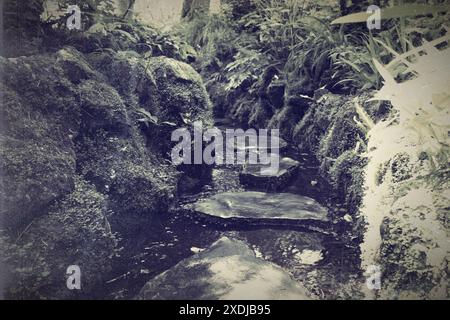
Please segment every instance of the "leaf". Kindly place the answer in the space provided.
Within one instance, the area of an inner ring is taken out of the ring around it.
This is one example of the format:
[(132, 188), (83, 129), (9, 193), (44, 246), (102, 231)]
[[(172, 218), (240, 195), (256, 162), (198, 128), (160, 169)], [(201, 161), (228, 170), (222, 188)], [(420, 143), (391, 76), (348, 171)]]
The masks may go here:
[(177, 126), (176, 123), (165, 121), (160, 124), (162, 124), (174, 127)]
[[(381, 20), (406, 17), (411, 17), (421, 15), (433, 14), (441, 12), (450, 11), (450, 5), (418, 5), (413, 4), (409, 5), (405, 5), (397, 6), (386, 8), (381, 8)], [(373, 13), (361, 12), (359, 13), (351, 14), (338, 18), (331, 22), (332, 25), (336, 24), (340, 24), (357, 23), (366, 22)]]
[(144, 109), (142, 108), (138, 108), (140, 109), (136, 109), (138, 110), (136, 111), (145, 117), (137, 120), (140, 122), (150, 122), (154, 124), (158, 124), (158, 119), (157, 117), (152, 115), (151, 113)]

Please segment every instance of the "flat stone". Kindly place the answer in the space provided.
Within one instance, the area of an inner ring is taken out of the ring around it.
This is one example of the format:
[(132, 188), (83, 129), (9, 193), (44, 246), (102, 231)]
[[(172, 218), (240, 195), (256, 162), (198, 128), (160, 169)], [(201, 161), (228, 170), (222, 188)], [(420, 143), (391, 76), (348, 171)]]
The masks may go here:
[(220, 193), (209, 198), (199, 201), (194, 204), (194, 209), (201, 219), (205, 220), (208, 223), (213, 223), (229, 227), (264, 226), (270, 227), (275, 226), (307, 227), (318, 226), (324, 229), (328, 224), (327, 210), (312, 198), (288, 193), (269, 193), (246, 191), (248, 192), (228, 192)]
[(288, 157), (280, 158), (279, 169), (274, 171), (269, 165), (257, 164), (249, 164), (244, 167), (239, 177), (241, 182), (245, 187), (260, 191), (273, 192), (282, 191), (295, 176), (298, 171), (299, 166), (299, 162)]
[(174, 300), (247, 300), (251, 299), (260, 300), (302, 300), (309, 299), (305, 289), (284, 270), (276, 265), (256, 257), (255, 252), (248, 247), (243, 241), (222, 237), (206, 250), (182, 261), (170, 269), (150, 280), (141, 290), (136, 299), (141, 300), (167, 299)]
[[(246, 130), (239, 131), (238, 129), (224, 125), (221, 124), (220, 126), (215, 126), (223, 132), (224, 141), (225, 145), (229, 146), (234, 145), (234, 151), (245, 151), (256, 150), (257, 153), (261, 152), (260, 147), (263, 148), (259, 144), (255, 145), (251, 145), (247, 138), (245, 141), (245, 145), (237, 145), (237, 139), (242, 139), (246, 138)], [(266, 148), (266, 152), (279, 152), (277, 153), (284, 152), (288, 147), (288, 143), (282, 138), (278, 136), (278, 146), (276, 147), (271, 145), (271, 138), (269, 133)], [(230, 136), (226, 135), (225, 130), (227, 129), (231, 129), (235, 130), (234, 135)], [(255, 130), (256, 134), (258, 134), (258, 130)]]

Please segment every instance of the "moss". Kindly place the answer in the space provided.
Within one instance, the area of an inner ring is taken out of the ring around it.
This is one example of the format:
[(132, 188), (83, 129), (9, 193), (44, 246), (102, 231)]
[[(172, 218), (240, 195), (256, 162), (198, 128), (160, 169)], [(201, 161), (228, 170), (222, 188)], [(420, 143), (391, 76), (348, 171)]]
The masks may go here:
[[(3, 123), (0, 134), (1, 169), (3, 180), (1, 195), (3, 206), (1, 215), (5, 219), (6, 227), (17, 228), (34, 218), (39, 212), (56, 200), (73, 190), (73, 177), (75, 173), (75, 159), (73, 139), (80, 129), (81, 113), (77, 84), (85, 77), (96, 76), (81, 55), (71, 48), (54, 54), (10, 59), (0, 58), (0, 66), (7, 76), (1, 78), (1, 87), (7, 99), (1, 111)], [(79, 70), (79, 79), (75, 81), (75, 74), (71, 80), (66, 77), (72, 70)]]
[(293, 132), (292, 141), (302, 150), (314, 153), (314, 154), (318, 155), (319, 147), (321, 142), (328, 133), (336, 118), (336, 115), (347, 100), (346, 97), (330, 94), (323, 97), (318, 101), (311, 104), (303, 118), (296, 125)]
[(101, 192), (109, 195), (115, 212), (122, 215), (132, 212), (149, 214), (167, 210), (168, 202), (173, 195), (176, 182), (174, 169), (160, 163), (156, 155), (151, 155), (145, 148), (144, 140), (139, 140), (135, 131), (133, 141), (119, 137), (100, 129), (94, 136), (86, 136), (77, 141), (77, 149), (79, 170), (84, 177), (96, 185)]
[(35, 141), (31, 144), (29, 142), (10, 138), (1, 138), (0, 143), (0, 156), (1, 160), (0, 169), (2, 176), (2, 187), (0, 191), (0, 196), (2, 204), (1, 213), (5, 227), (14, 229), (26, 223), (36, 216), (41, 210), (62, 196), (72, 191), (73, 187), (73, 176), (75, 172), (75, 164), (74, 155), (70, 151), (62, 152), (51, 140)]
[[(175, 42), (145, 27), (118, 23), (109, 25), (105, 29), (106, 35), (97, 35), (92, 48), (86, 47), (86, 34), (80, 34), (73, 39), (73, 44), (85, 52), (100, 48), (98, 52), (86, 55), (69, 46), (55, 53), (10, 59), (0, 58), (0, 88), (5, 99), (0, 112), (2, 123), (0, 127), (0, 183), (1, 221), (8, 230), (2, 230), (0, 264), (7, 267), (10, 276), (7, 296), (17, 298), (95, 298), (97, 290), (104, 282), (104, 277), (111, 268), (111, 259), (116, 247), (116, 238), (110, 230), (120, 231), (122, 236), (134, 236), (127, 228), (132, 223), (139, 224), (160, 213), (166, 213), (174, 200), (180, 175), (173, 166), (167, 164), (167, 150), (171, 146), (169, 126), (163, 127), (159, 122), (172, 120), (179, 126), (186, 125), (185, 121), (203, 120), (207, 124), (211, 122), (210, 102), (201, 78), (190, 66), (169, 58), (147, 58), (134, 51), (136, 39), (153, 47), (162, 49), (158, 54), (168, 54), (164, 48), (171, 48), (173, 56), (179, 53)], [(66, 289), (65, 278), (66, 267), (75, 264), (81, 266), (83, 291), (77, 293)], [(136, 108), (143, 108), (158, 117), (158, 124), (144, 131), (137, 121)], [(112, 47), (126, 50), (117, 53), (103, 46), (104, 39)], [(160, 46), (154, 43), (166, 42)]]
[[(104, 277), (111, 269), (111, 260), (116, 252), (117, 238), (112, 234), (108, 221), (108, 215), (105, 197), (99, 193), (91, 186), (77, 177), (75, 181), (75, 188), (74, 192), (52, 205), (48, 214), (36, 219), (22, 231), (17, 239), (2, 235), (0, 245), (2, 261), (7, 267), (7, 271), (10, 277), (5, 294), (6, 298), (20, 299), (87, 298), (95, 297), (95, 289), (105, 281)], [(69, 291), (66, 286), (66, 268), (71, 265), (79, 265), (82, 273), (82, 291)]]
[(298, 108), (291, 106), (287, 106), (282, 109), (278, 111), (275, 115), (270, 121), (268, 125), (269, 128), (278, 128), (280, 131), (280, 135), (283, 139), (287, 140), (291, 140), (295, 126), (301, 118), (301, 114)]
[(158, 94), (158, 101), (161, 108), (156, 112), (158, 117), (167, 121), (171, 121), (182, 125), (183, 122), (180, 115), (189, 122), (200, 120), (210, 124), (212, 111), (210, 101), (202, 80), (199, 74), (190, 66), (184, 63), (171, 59), (163, 57), (149, 59), (149, 67), (157, 84)]
[(78, 84), (82, 81), (90, 79), (99, 79), (98, 75), (89, 64), (81, 53), (72, 47), (66, 47), (56, 52), (56, 60), (58, 65), (63, 71), (65, 76), (74, 84)]
[(96, 130), (103, 129), (118, 133), (119, 134), (125, 136), (129, 135), (131, 124), (126, 108), (117, 92), (110, 85), (93, 80), (89, 80), (82, 83), (79, 88), (81, 99), (81, 110), (82, 116), (81, 123), (82, 125), (81, 130), (85, 134), (89, 132), (95, 132)]
[(157, 93), (156, 83), (152, 75), (148, 68), (148, 62), (141, 58), (135, 51), (126, 51), (116, 52), (107, 51), (99, 54), (95, 53), (90, 55), (88, 59), (94, 66), (97, 70), (105, 76), (104, 80), (112, 86), (118, 93), (126, 105), (131, 108), (144, 107), (152, 113), (157, 107), (156, 97)]
[(357, 213), (358, 209), (361, 204), (364, 193), (364, 168), (367, 162), (367, 159), (363, 158), (357, 154), (350, 150), (343, 153), (339, 156), (329, 169), (328, 174), (331, 180), (331, 182), (335, 190), (337, 190), (349, 211), (350, 215)]

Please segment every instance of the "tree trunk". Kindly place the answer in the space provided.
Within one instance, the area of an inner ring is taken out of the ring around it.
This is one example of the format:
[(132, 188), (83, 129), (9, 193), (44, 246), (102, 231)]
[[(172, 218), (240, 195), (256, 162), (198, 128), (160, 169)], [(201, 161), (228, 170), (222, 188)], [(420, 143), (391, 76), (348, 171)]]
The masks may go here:
[(204, 14), (208, 12), (209, 12), (210, 4), (210, 0), (184, 0), (182, 9), (181, 18), (184, 19), (191, 20), (195, 15), (200, 14)]
[(133, 11), (134, 5), (136, 1), (137, 0), (129, 0), (125, 11), (123, 17), (123, 19), (132, 19), (133, 17)]

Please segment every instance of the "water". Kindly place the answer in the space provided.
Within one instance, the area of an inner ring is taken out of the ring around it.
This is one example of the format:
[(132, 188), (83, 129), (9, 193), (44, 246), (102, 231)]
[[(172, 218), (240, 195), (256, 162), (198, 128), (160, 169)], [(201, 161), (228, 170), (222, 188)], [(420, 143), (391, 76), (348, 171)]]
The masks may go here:
[(134, 233), (135, 237), (122, 242), (123, 250), (121, 256), (116, 258), (113, 271), (108, 282), (100, 291), (104, 293), (101, 298), (130, 299), (134, 297), (147, 281), (175, 265), (182, 260), (209, 246), (223, 235), (244, 240), (255, 252), (257, 256), (280, 266), (289, 272), (295, 280), (299, 281), (306, 287), (313, 297), (321, 299), (352, 298), (361, 298), (358, 288), (364, 283), (360, 268), (358, 243), (353, 238), (351, 224), (336, 223), (333, 217), (340, 210), (346, 209), (341, 204), (337, 203), (329, 185), (318, 176), (319, 165), (315, 157), (292, 150), (287, 150), (285, 154), (300, 162), (301, 166), (297, 176), (283, 191), (307, 196), (315, 199), (328, 208), (332, 218), (331, 227), (335, 232), (328, 234), (317, 232), (296, 230), (288, 227), (273, 229), (240, 228), (240, 230), (224, 230), (218, 226), (202, 224), (188, 208), (191, 203), (220, 192), (245, 190), (239, 182), (239, 166), (235, 165), (215, 167), (212, 172), (212, 181), (206, 181), (198, 193), (181, 195), (179, 201), (169, 213), (162, 214), (142, 226)]

